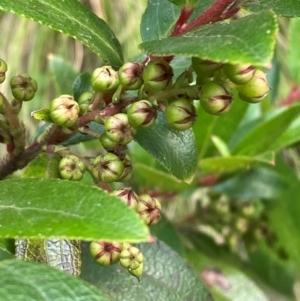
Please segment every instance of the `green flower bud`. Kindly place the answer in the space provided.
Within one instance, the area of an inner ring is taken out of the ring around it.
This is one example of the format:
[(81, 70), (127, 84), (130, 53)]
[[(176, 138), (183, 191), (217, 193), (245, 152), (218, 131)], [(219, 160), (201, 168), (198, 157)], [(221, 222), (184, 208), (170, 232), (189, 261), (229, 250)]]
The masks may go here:
[(89, 107), (91, 104), (93, 100), (94, 94), (93, 92), (88, 91), (83, 93), (79, 96), (78, 102), (80, 110), (81, 115), (82, 114), (86, 113), (89, 109)]
[(10, 85), (13, 96), (17, 99), (23, 101), (28, 101), (34, 98), (36, 92), (38, 88), (37, 82), (33, 79), (27, 74), (21, 74), (17, 76), (12, 77), (10, 81)]
[(97, 242), (95, 241), (90, 244), (90, 252), (95, 261), (99, 264), (105, 266), (115, 264), (120, 261), (121, 248), (122, 244), (117, 242), (105, 242), (101, 241)]
[(113, 191), (111, 194), (112, 195), (116, 196), (126, 204), (133, 209), (136, 210), (138, 205), (138, 197), (136, 193), (132, 190), (133, 189), (128, 187), (126, 188), (125, 188)]
[(157, 112), (156, 110), (150, 102), (146, 100), (141, 100), (132, 104), (131, 104), (127, 110), (128, 119), (131, 126), (136, 128), (139, 127), (151, 127), (155, 122), (157, 116)]
[(0, 60), (0, 83), (3, 83), (5, 81), (6, 77), (7, 65), (5, 61), (1, 59)]
[(126, 249), (122, 249), (120, 256), (120, 262), (121, 266), (130, 270), (134, 270), (138, 268), (143, 262), (144, 258), (142, 252), (136, 247), (132, 246)]
[(107, 137), (112, 141), (120, 144), (125, 145), (132, 141), (134, 135), (136, 131), (135, 129), (130, 126), (129, 122), (128, 117), (126, 114), (122, 113), (118, 113), (114, 115), (109, 117), (108, 118), (105, 122), (104, 126), (106, 131)]
[(161, 214), (161, 205), (159, 201), (155, 198), (151, 197), (152, 196), (145, 194), (143, 194), (139, 196), (138, 211), (141, 217), (147, 225), (154, 224), (155, 224), (159, 221)]
[(226, 86), (213, 82), (208, 82), (202, 86), (200, 99), (200, 103), (205, 111), (210, 114), (219, 115), (221, 115), (229, 111), (230, 108), (232, 104), (233, 99), (232, 95), (228, 90)]
[(6, 110), (6, 104), (4, 96), (1, 92), (0, 95), (0, 114), (4, 114)]
[(143, 263), (141, 263), (137, 269), (128, 269), (128, 272), (132, 275), (138, 279), (138, 281), (140, 281), (143, 270)]
[(207, 60), (203, 60), (199, 58), (195, 57), (192, 57), (192, 66), (195, 72), (199, 78), (210, 78), (214, 76), (215, 72), (221, 68), (222, 67), (222, 63), (215, 62)]
[(59, 163), (59, 171), (62, 179), (72, 180), (77, 181), (81, 180), (85, 171), (85, 165), (77, 156), (70, 154), (61, 159)]
[(116, 155), (112, 153), (106, 153), (105, 155), (101, 155), (95, 158), (93, 165), (94, 165), (93, 172), (94, 177), (105, 183), (110, 183), (118, 180), (122, 175), (124, 171), (124, 165), (120, 158)]
[(177, 99), (173, 101), (166, 107), (165, 114), (166, 120), (170, 127), (179, 131), (184, 131), (190, 128), (194, 123), (197, 117), (196, 110), (195, 106), (189, 101), (185, 99)]
[(246, 217), (252, 217), (255, 213), (255, 209), (253, 205), (254, 204), (250, 204), (246, 203), (245, 205), (244, 203), (241, 209), (241, 213)]
[(164, 60), (162, 59), (157, 59), (159, 60), (150, 61), (145, 67), (143, 71), (144, 88), (149, 91), (159, 91), (163, 90), (171, 84), (173, 75), (173, 70), (171, 66)]
[(131, 178), (132, 174), (132, 162), (130, 156), (127, 154), (126, 153), (125, 157), (121, 158), (122, 161), (124, 165), (124, 171), (122, 175), (118, 181), (122, 182), (127, 181)]
[(235, 226), (236, 230), (240, 233), (244, 233), (248, 231), (249, 227), (249, 223), (248, 223), (247, 219), (243, 218), (244, 217), (239, 217), (235, 222)]
[(77, 120), (78, 119), (79, 107), (78, 103), (74, 100), (72, 96), (68, 95), (62, 95), (57, 98), (56, 98), (51, 102), (50, 109), (50, 116), (52, 120), (54, 123), (63, 127), (69, 127), (73, 125)]
[(110, 66), (103, 66), (103, 67), (95, 69), (92, 74), (91, 79), (92, 88), (97, 92), (112, 92), (116, 91), (119, 85), (118, 72), (117, 72)]
[(113, 141), (109, 139), (106, 133), (104, 131), (103, 135), (102, 133), (99, 139), (104, 149), (108, 151), (113, 151), (119, 148), (120, 147), (119, 143)]
[(251, 80), (245, 84), (243, 85), (237, 85), (236, 88), (239, 92), (239, 97), (243, 100), (250, 103), (255, 103), (259, 102), (266, 96), (270, 89), (264, 72), (260, 70), (256, 70)]
[(13, 99), (11, 103), (13, 110), (15, 114), (19, 114), (19, 113), (21, 110), (23, 102), (22, 101), (17, 99)]
[(142, 73), (144, 66), (142, 63), (138, 62), (127, 62), (120, 68), (118, 72), (119, 80), (120, 84), (128, 90), (135, 90), (139, 89), (143, 82), (142, 77)]
[(226, 76), (227, 76), (229, 80), (236, 84), (240, 85), (245, 84), (251, 80), (253, 76), (255, 71), (254, 67), (248, 64), (239, 64), (233, 65), (229, 64), (225, 64), (223, 67), (223, 71)]

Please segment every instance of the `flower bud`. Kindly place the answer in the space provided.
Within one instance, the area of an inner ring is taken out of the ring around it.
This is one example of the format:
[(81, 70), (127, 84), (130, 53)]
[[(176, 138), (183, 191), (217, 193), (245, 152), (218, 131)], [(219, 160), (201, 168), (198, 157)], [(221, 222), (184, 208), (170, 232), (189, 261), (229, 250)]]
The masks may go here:
[(95, 69), (92, 74), (91, 79), (92, 88), (97, 92), (112, 92), (116, 91), (119, 85), (118, 72), (117, 72), (110, 66), (103, 66), (103, 67)]
[(21, 74), (17, 76), (12, 77), (10, 81), (10, 85), (13, 96), (17, 99), (23, 101), (28, 101), (32, 99), (35, 95), (36, 92), (38, 88), (37, 82), (33, 79), (27, 74)]
[(130, 247), (126, 249), (122, 249), (120, 256), (120, 262), (121, 266), (130, 270), (134, 270), (138, 268), (143, 262), (144, 258), (142, 253), (137, 247), (131, 246)]
[(255, 103), (259, 102), (266, 96), (270, 89), (264, 72), (260, 70), (256, 70), (251, 80), (245, 84), (243, 85), (237, 85), (236, 88), (239, 92), (239, 97), (243, 100), (250, 103)]
[(130, 156), (127, 154), (122, 158), (121, 159), (124, 165), (124, 171), (122, 175), (118, 181), (125, 182), (123, 181), (127, 181), (131, 178), (132, 174), (132, 162)]
[(93, 92), (88, 91), (83, 93), (79, 96), (78, 102), (80, 110), (80, 113), (83, 114), (87, 112), (91, 103), (92, 103), (94, 95)]
[(138, 211), (141, 217), (147, 225), (154, 224), (155, 224), (159, 221), (161, 213), (161, 205), (159, 201), (155, 198), (151, 197), (150, 195), (144, 194), (139, 196)]
[(226, 76), (227, 76), (229, 80), (236, 84), (240, 85), (245, 84), (251, 80), (253, 76), (255, 71), (254, 67), (248, 64), (239, 64), (233, 65), (229, 64), (225, 64), (223, 67), (223, 71)]
[(127, 110), (128, 119), (131, 126), (136, 128), (139, 127), (151, 127), (155, 122), (157, 116), (157, 112), (156, 110), (150, 102), (146, 100), (141, 100), (132, 104), (131, 104)]
[(219, 115), (221, 115), (229, 111), (230, 108), (232, 104), (233, 99), (232, 94), (228, 91), (226, 86), (213, 82), (208, 82), (202, 86), (200, 99), (200, 103), (205, 111), (210, 114)]
[(142, 73), (144, 65), (142, 63), (138, 62), (127, 62), (119, 69), (118, 74), (120, 84), (128, 90), (135, 90), (139, 89), (143, 82), (142, 77)]
[(94, 177), (105, 183), (110, 183), (118, 180), (122, 175), (124, 171), (124, 165), (123, 163), (118, 156), (112, 153), (106, 153), (105, 155), (101, 155), (95, 158), (93, 165), (94, 165), (93, 172)]
[(81, 180), (85, 171), (85, 165), (77, 156), (70, 154), (61, 159), (59, 163), (59, 171), (62, 179), (72, 180), (77, 181)]
[(95, 261), (99, 264), (104, 266), (111, 265), (116, 263), (120, 260), (121, 248), (122, 244), (117, 242), (108, 242), (98, 241), (100, 242), (93, 241), (90, 245), (90, 252)]
[(111, 194), (117, 197), (130, 207), (135, 210), (137, 209), (138, 203), (138, 197), (136, 193), (132, 190), (133, 189), (128, 187), (126, 188), (125, 188), (113, 191)]
[(0, 114), (4, 114), (6, 110), (6, 101), (3, 94), (0, 92)]
[(166, 120), (170, 127), (179, 131), (183, 131), (189, 129), (193, 125), (195, 121), (197, 116), (196, 113), (196, 109), (192, 102), (185, 99), (177, 99), (173, 101), (167, 106), (167, 107), (165, 111), (165, 116)]
[(210, 78), (214, 76), (215, 71), (216, 71), (221, 68), (222, 64), (222, 63), (215, 62), (207, 60), (203, 60), (199, 58), (195, 57), (192, 57), (192, 66), (195, 72), (199, 78)]
[(109, 139), (106, 133), (104, 133), (106, 132), (102, 133), (99, 139), (102, 145), (105, 150), (110, 151), (116, 150), (120, 146), (119, 143), (113, 141)]
[(54, 123), (63, 127), (69, 127), (73, 125), (77, 120), (78, 119), (79, 107), (78, 103), (74, 100), (72, 96), (68, 95), (62, 95), (57, 98), (56, 98), (51, 102), (50, 109), (50, 116), (52, 120)]
[(5, 81), (6, 77), (7, 65), (5, 61), (1, 59), (0, 60), (0, 83), (3, 83)]
[(132, 141), (133, 137), (135, 133), (135, 129), (130, 126), (127, 115), (123, 113), (118, 113), (114, 115), (109, 117), (108, 118), (105, 122), (104, 126), (106, 131), (107, 137), (112, 141), (120, 144), (125, 145)]
[(19, 113), (21, 110), (23, 102), (22, 101), (17, 99), (13, 99), (11, 103), (13, 110), (15, 114), (19, 114)]
[(244, 233), (248, 231), (249, 225), (248, 221), (246, 221), (248, 220), (242, 217), (238, 217), (240, 218), (237, 218), (235, 222), (235, 226), (236, 230), (240, 233)]
[(138, 268), (134, 269), (128, 269), (128, 272), (132, 275), (138, 279), (138, 281), (140, 281), (143, 270), (143, 261), (139, 266)]
[(164, 60), (162, 59), (157, 59), (159, 60), (150, 61), (145, 67), (143, 71), (144, 88), (149, 91), (159, 91), (163, 90), (171, 84), (173, 75), (173, 70), (171, 66)]

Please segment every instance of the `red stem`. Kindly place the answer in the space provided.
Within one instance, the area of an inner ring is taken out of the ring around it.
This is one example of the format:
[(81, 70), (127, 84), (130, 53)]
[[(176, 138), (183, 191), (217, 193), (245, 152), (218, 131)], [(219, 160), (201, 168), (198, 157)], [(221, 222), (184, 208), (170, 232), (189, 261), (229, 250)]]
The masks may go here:
[(280, 103), (281, 108), (282, 107), (291, 105), (298, 100), (300, 100), (300, 85), (296, 85), (292, 87), (289, 94), (285, 100)]
[(171, 36), (176, 36), (179, 34), (177, 34), (185, 25), (188, 19), (192, 13), (194, 9), (195, 8), (183, 8), (181, 11), (181, 13), (178, 19), (175, 27), (172, 33), (171, 32)]

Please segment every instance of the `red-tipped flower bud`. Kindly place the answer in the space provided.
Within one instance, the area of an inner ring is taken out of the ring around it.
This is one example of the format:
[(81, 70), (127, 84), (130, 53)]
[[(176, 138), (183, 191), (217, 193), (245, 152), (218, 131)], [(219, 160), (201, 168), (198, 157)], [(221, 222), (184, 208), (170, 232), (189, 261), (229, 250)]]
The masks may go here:
[(240, 85), (245, 84), (251, 80), (253, 76), (255, 71), (254, 67), (248, 64), (236, 64), (238, 65), (225, 64), (223, 67), (224, 74), (228, 77), (229, 80), (236, 84)]
[(92, 74), (91, 79), (92, 88), (97, 92), (112, 92), (116, 91), (119, 85), (118, 72), (117, 72), (110, 66), (103, 66), (103, 67), (95, 69)]
[(85, 171), (85, 165), (77, 156), (73, 155), (70, 154), (61, 159), (59, 163), (59, 171), (62, 178), (63, 179), (78, 181), (81, 180)]
[(120, 256), (120, 262), (121, 266), (128, 269), (129, 270), (134, 270), (138, 268), (143, 262), (144, 258), (142, 253), (137, 247), (131, 246), (130, 247), (126, 249), (122, 249)]
[(202, 86), (200, 100), (200, 102), (203, 108), (207, 113), (217, 115), (221, 115), (229, 111), (230, 108), (232, 104), (233, 99), (232, 95), (229, 91), (225, 85), (226, 84), (222, 85), (214, 82), (208, 82)]
[(118, 180), (122, 175), (124, 171), (124, 165), (120, 158), (116, 155), (112, 153), (108, 153), (104, 155), (101, 155), (95, 158), (93, 164), (94, 165), (93, 172), (94, 177), (99, 180), (106, 183), (110, 183)]
[(197, 116), (195, 107), (192, 103), (192, 102), (185, 99), (177, 99), (173, 101), (166, 107), (165, 114), (166, 120), (170, 127), (179, 131), (183, 131), (189, 129), (193, 125), (195, 121)]
[(135, 133), (135, 129), (130, 126), (129, 122), (128, 117), (126, 114), (122, 113), (118, 113), (114, 115), (109, 117), (105, 122), (104, 126), (106, 131), (107, 136), (110, 140), (123, 145), (127, 144), (132, 141), (133, 137)]
[(222, 63), (215, 62), (207, 60), (203, 60), (199, 58), (195, 57), (193, 57), (192, 60), (192, 66), (195, 72), (199, 78), (210, 78), (214, 76), (215, 72), (221, 68), (222, 64)]
[(119, 81), (122, 86), (126, 87), (127, 90), (135, 90), (139, 89), (143, 82), (142, 77), (142, 73), (144, 66), (142, 63), (138, 62), (127, 62), (118, 70)]
[(27, 74), (21, 74), (17, 76), (12, 77), (10, 81), (10, 85), (13, 96), (17, 99), (23, 101), (28, 101), (34, 98), (36, 92), (38, 88), (37, 82), (33, 79)]
[(128, 118), (130, 125), (136, 128), (139, 127), (151, 127), (155, 122), (157, 116), (157, 112), (156, 110), (150, 102), (146, 100), (141, 100), (139, 101), (134, 103), (130, 105), (127, 111)]
[(73, 125), (77, 120), (78, 119), (79, 107), (78, 103), (74, 100), (72, 96), (68, 95), (61, 95), (61, 96), (55, 99), (51, 102), (50, 109), (50, 116), (52, 120), (54, 123), (63, 127), (69, 127)]
[(112, 195), (116, 196), (126, 204), (133, 209), (136, 210), (138, 205), (138, 197), (136, 193), (132, 190), (133, 189), (128, 187), (122, 189), (116, 190), (111, 193)]
[(243, 85), (237, 85), (236, 88), (239, 92), (239, 95), (241, 99), (247, 102), (254, 103), (260, 102), (267, 94), (269, 92), (270, 88), (268, 84), (266, 76), (264, 72), (260, 70), (256, 70), (251, 80), (245, 84)]
[(161, 205), (159, 201), (155, 198), (151, 197), (150, 195), (144, 194), (139, 196), (138, 212), (144, 221), (147, 225), (154, 224), (155, 224), (159, 221), (161, 214)]
[(109, 139), (106, 133), (104, 131), (103, 135), (102, 133), (99, 139), (104, 149), (108, 151), (113, 151), (119, 148), (120, 147), (119, 143), (113, 141)]
[(129, 155), (127, 153), (125, 156), (121, 158), (122, 161), (124, 165), (124, 171), (122, 175), (118, 181), (122, 182), (127, 181), (131, 178), (132, 174), (132, 161)]
[(166, 61), (162, 59), (157, 59), (159, 60), (150, 61), (145, 67), (143, 71), (144, 88), (149, 91), (160, 91), (166, 89), (172, 81), (173, 74), (173, 70), (171, 66)]
[(120, 259), (121, 250), (122, 244), (117, 242), (105, 242), (101, 241), (97, 242), (95, 241), (90, 244), (90, 252), (95, 261), (99, 264), (104, 266), (111, 265), (117, 263)]

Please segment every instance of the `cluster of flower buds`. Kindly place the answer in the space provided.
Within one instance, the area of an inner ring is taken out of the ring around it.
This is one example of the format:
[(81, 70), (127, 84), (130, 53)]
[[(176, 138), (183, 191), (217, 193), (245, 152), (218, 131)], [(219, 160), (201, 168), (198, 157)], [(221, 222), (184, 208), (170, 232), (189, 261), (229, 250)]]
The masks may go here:
[(90, 243), (90, 252), (95, 261), (99, 264), (105, 266), (112, 265), (120, 262), (120, 265), (128, 270), (129, 273), (135, 277), (140, 281), (143, 269), (143, 262), (144, 258), (142, 253), (137, 247), (133, 246), (129, 243), (110, 242), (100, 241), (95, 241)]

